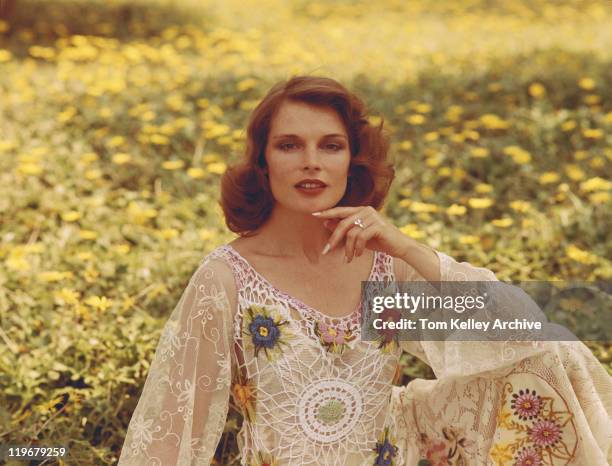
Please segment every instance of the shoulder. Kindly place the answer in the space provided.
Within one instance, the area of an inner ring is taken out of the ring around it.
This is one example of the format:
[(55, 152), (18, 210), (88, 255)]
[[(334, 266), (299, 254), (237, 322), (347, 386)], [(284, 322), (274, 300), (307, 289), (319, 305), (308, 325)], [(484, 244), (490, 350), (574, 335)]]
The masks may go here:
[(195, 285), (202, 285), (215, 286), (220, 291), (224, 291), (230, 300), (230, 303), (235, 303), (235, 298), (237, 291), (236, 281), (231, 261), (231, 256), (226, 247), (220, 246), (205, 255), (200, 262), (200, 264), (193, 276), (192, 280)]

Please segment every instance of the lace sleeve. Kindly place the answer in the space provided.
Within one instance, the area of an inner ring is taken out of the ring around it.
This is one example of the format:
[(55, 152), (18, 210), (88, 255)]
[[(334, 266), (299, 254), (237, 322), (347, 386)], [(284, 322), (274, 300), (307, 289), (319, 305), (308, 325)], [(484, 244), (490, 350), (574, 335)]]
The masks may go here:
[[(454, 340), (438, 341), (406, 341), (400, 342), (402, 349), (420, 358), (431, 367), (437, 378), (474, 375), (487, 371), (501, 370), (524, 358), (549, 350), (555, 345), (555, 341), (458, 341)], [(543, 315), (541, 310), (528, 294), (518, 287), (507, 284), (499, 283), (487, 288), (492, 304), (490, 308), (496, 315), (505, 319)], [(435, 250), (440, 262), (440, 282), (464, 281), (485, 282), (499, 282), (494, 272), (486, 268), (474, 266), (468, 262), (459, 262), (442, 252)], [(416, 270), (404, 261), (400, 260), (396, 267), (398, 281), (420, 281), (425, 280)], [(552, 324), (545, 324), (544, 327), (551, 336), (563, 330)], [(442, 294), (445, 287), (443, 283)]]
[(232, 309), (235, 309), (235, 292), (231, 272), (224, 263), (205, 258), (191, 278), (178, 303), (171, 314), (163, 330), (139, 401), (130, 421), (118, 466), (144, 465), (151, 466), (188, 465), (209, 465), (224, 427), (228, 409), (231, 375)]

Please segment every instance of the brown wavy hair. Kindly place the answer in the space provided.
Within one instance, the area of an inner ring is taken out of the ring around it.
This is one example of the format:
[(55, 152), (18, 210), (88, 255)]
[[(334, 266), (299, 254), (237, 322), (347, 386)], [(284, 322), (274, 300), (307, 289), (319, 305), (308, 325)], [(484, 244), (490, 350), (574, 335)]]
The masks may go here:
[(272, 120), (283, 103), (288, 100), (334, 109), (342, 120), (348, 135), (351, 158), (346, 192), (337, 205), (342, 206), (369, 205), (377, 209), (381, 208), (395, 174), (393, 164), (387, 160), (389, 145), (389, 136), (383, 128), (384, 120), (377, 126), (371, 125), (367, 120), (368, 111), (363, 101), (339, 83), (331, 78), (308, 76), (297, 76), (275, 84), (251, 113), (248, 124), (246, 148), (243, 161), (227, 169), (221, 180), (221, 205), (228, 228), (242, 236), (247, 236), (266, 222), (272, 211), (275, 202), (264, 169), (266, 165), (265, 152)]

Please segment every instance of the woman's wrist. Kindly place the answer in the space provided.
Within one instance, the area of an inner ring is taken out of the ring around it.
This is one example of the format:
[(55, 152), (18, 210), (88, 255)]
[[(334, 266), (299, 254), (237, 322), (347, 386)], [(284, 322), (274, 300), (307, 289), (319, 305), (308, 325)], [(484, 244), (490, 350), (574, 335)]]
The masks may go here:
[(403, 251), (399, 257), (411, 266), (422, 276), (428, 281), (441, 281), (440, 270), (440, 261), (438, 255), (434, 249), (413, 239), (413, 238), (406, 236)]

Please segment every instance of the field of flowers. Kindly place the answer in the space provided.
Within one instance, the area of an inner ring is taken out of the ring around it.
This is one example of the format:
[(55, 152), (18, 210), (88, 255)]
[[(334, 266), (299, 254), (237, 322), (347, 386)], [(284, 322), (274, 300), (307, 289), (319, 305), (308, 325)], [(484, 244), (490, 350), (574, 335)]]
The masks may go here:
[[(0, 1), (0, 435), (0, 443), (70, 445), (71, 457), (62, 464), (114, 464), (163, 325), (203, 255), (230, 240), (217, 205), (219, 176), (242, 153), (247, 115), (272, 84), (295, 74), (327, 75), (343, 81), (370, 103), (372, 123), (383, 120), (392, 133), (397, 178), (384, 211), (405, 233), (457, 258), (490, 268), (503, 280), (612, 280), (611, 200), (612, 128), (612, 6), (604, 1), (480, 0), (456, 1), (239, 0), (166, 2), (165, 1)], [(233, 464), (239, 416), (232, 412), (219, 453), (220, 464)], [(403, 383), (414, 377), (433, 377), (426, 366), (406, 357)], [(588, 344), (612, 375), (612, 348), (603, 341)], [(580, 321), (588, 321), (589, 313), (569, 298), (560, 304)]]

